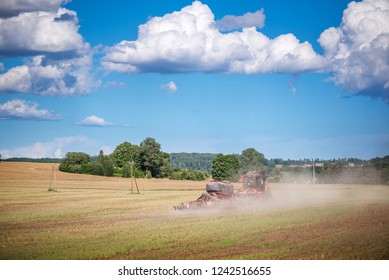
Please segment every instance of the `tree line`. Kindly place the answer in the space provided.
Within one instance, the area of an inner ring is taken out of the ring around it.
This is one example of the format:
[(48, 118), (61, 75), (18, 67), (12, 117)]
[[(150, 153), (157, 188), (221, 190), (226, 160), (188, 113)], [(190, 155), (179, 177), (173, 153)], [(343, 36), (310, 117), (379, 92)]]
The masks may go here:
[(4, 159), (3, 160), (0, 154), (0, 161), (11, 162), (27, 162), (46, 163), (59, 163), (63, 160), (59, 158), (34, 158), (20, 157), (16, 157)]
[(389, 185), (389, 155), (379, 159), (379, 157), (368, 160), (353, 159), (321, 160), (319, 165), (315, 164), (313, 169), (312, 161), (302, 165), (285, 165), (280, 168), (272, 168), (269, 172), (271, 182), (290, 183), (312, 183), (314, 179), (316, 183), (329, 184), (385, 184)]
[(148, 137), (142, 141), (139, 145), (124, 142), (118, 145), (110, 155), (105, 155), (101, 150), (98, 157), (92, 157), (85, 153), (81, 152), (70, 152), (66, 154), (59, 167), (59, 171), (74, 173), (107, 176), (113, 176), (129, 178), (131, 175), (140, 178), (168, 178), (176, 180), (205, 180), (209, 178), (209, 173), (203, 171), (172, 168), (171, 163), (171, 156), (167, 153), (162, 151), (159, 143), (153, 138)]
[(171, 153), (170, 155), (171, 159), (171, 163), (172, 169), (189, 170), (196, 170), (211, 173), (212, 169), (212, 161), (216, 154), (206, 153)]
[(176, 180), (206, 180), (211, 177), (216, 180), (222, 180), (237, 181), (240, 176), (249, 172), (266, 173), (272, 182), (289, 183), (299, 183), (312, 182), (314, 177), (317, 183), (381, 184), (389, 184), (389, 156), (375, 158), (368, 160), (363, 160), (355, 158), (347, 158), (327, 160), (314, 159), (321, 164), (314, 167), (315, 176), (313, 176), (312, 159), (293, 160), (271, 159), (266, 159), (263, 154), (252, 148), (245, 149), (239, 154), (179, 153), (169, 154), (161, 150), (161, 145), (153, 138), (147, 137), (138, 145), (125, 142), (118, 145), (110, 155), (105, 155), (101, 150), (98, 156), (91, 156), (82, 152), (69, 152), (62, 160), (49, 158), (41, 159), (17, 158), (6, 159), (2, 161), (60, 162), (59, 170), (65, 172), (106, 176), (131, 177), (131, 171), (136, 178), (168, 178)]
[[(170, 162), (170, 155), (162, 151), (160, 144), (156, 142), (154, 138), (147, 137), (138, 145), (132, 144), (128, 142), (124, 142), (117, 146), (111, 155), (104, 155), (102, 150), (97, 158), (93, 158), (87, 154), (82, 152), (70, 152), (66, 154), (59, 167), (59, 171), (74, 173), (98, 175), (109, 176), (130, 177), (133, 169), (134, 174), (133, 175), (137, 177), (156, 178), (164, 178), (169, 176), (171, 171)], [(133, 168), (131, 171), (131, 164)]]
[[(218, 180), (222, 180), (237, 181), (241, 175), (249, 171), (258, 172), (263, 170), (263, 164), (264, 156), (252, 148), (244, 150), (241, 155), (205, 154), (194, 153), (190, 154), (178, 153), (170, 155), (162, 151), (159, 143), (153, 138), (148, 137), (142, 141), (139, 145), (124, 142), (118, 145), (110, 155), (104, 155), (102, 150), (96, 158), (82, 152), (70, 152), (66, 154), (59, 167), (59, 171), (74, 173), (107, 176), (130, 177), (133, 171), (132, 175), (139, 178), (168, 178), (176, 180), (194, 180), (199, 181), (211, 178)], [(175, 164), (171, 164), (173, 159)]]

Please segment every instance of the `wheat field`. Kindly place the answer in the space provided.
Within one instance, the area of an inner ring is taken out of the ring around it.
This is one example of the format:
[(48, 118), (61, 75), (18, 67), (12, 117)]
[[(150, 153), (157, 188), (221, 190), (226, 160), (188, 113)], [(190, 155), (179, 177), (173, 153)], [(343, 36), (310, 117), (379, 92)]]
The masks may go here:
[(131, 193), (131, 179), (102, 177), (89, 175), (69, 174), (56, 171), (56, 192), (48, 191), (52, 174), (53, 164), (0, 162), (0, 259), (159, 259), (389, 259), (389, 187), (376, 185), (299, 185), (269, 184), (275, 200), (270, 203), (250, 203), (208, 210), (176, 211), (172, 207), (184, 201), (197, 199), (203, 192), (206, 182), (176, 181), (165, 179), (137, 179), (140, 194)]

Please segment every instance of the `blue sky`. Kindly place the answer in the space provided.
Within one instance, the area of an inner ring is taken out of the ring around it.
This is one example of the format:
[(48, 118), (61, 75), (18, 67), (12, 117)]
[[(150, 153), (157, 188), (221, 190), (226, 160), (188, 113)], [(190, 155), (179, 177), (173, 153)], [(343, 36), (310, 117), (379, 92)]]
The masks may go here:
[(108, 154), (124, 141), (138, 144), (146, 137), (154, 137), (166, 152), (240, 153), (244, 149), (252, 147), (264, 154), (266, 158), (322, 158), (356, 157), (365, 159), (389, 155), (389, 2), (384, 0), (342, 1), (289, 1), (283, 0), (207, 1), (104, 1), (71, 1), (57, 0), (25, 1), (5, 0), (0, 6), (0, 153), (4, 157), (63, 157), (68, 151), (80, 151), (95, 155), (102, 149)]

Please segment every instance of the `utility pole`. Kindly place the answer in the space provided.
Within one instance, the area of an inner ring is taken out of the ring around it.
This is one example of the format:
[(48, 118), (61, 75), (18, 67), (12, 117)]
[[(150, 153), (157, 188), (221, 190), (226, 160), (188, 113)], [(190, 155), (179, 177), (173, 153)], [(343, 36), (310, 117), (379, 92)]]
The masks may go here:
[(312, 158), (312, 165), (313, 179), (313, 184), (315, 185), (316, 180), (315, 177), (315, 162)]
[(132, 162), (129, 162), (130, 166), (131, 178), (131, 193), (134, 193), (133, 188), (133, 180), (134, 182), (137, 190), (137, 194), (139, 194), (139, 190), (138, 186), (134, 172), (134, 161), (130, 161)]
[(53, 164), (52, 169), (52, 173), (50, 181), (50, 185), (48, 191), (52, 191), (56, 192), (57, 191), (56, 188), (56, 171), (55, 164)]

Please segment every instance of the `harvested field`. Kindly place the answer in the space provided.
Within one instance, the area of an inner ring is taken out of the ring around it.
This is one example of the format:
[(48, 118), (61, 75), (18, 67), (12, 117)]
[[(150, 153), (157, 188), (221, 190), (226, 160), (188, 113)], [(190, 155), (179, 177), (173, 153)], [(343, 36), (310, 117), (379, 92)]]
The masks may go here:
[(205, 182), (178, 181), (154, 179), (138, 179), (140, 195), (130, 193), (130, 179), (101, 177), (57, 172), (57, 192), (48, 192), (51, 175), (52, 165), (39, 163), (16, 163), (0, 162), (0, 259), (389, 259), (389, 186), (341, 185), (296, 185), (270, 184), (275, 199), (274, 203), (257, 205), (252, 203), (221, 208), (191, 211), (174, 211), (172, 206), (187, 200), (195, 200), (204, 192)]

